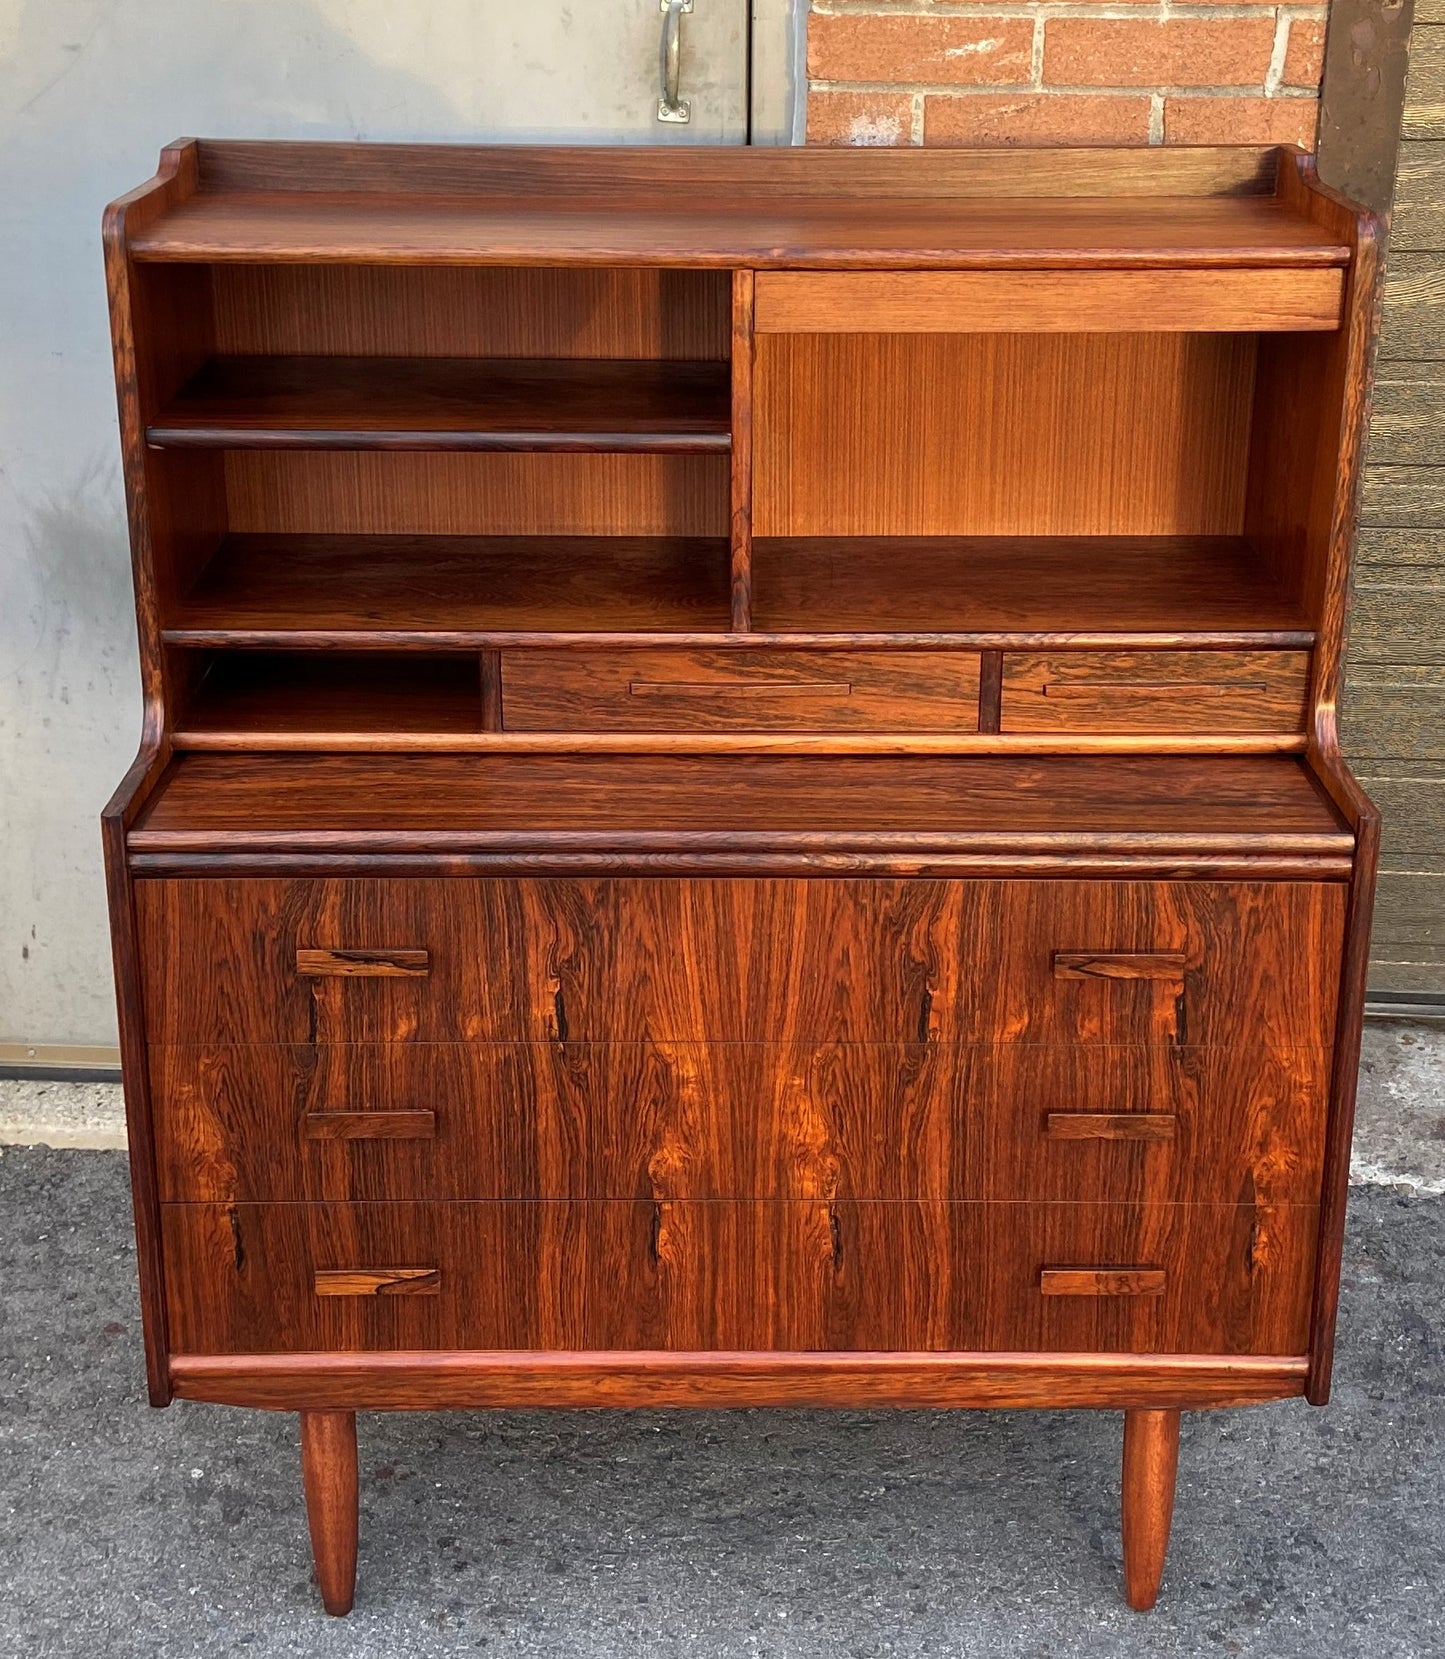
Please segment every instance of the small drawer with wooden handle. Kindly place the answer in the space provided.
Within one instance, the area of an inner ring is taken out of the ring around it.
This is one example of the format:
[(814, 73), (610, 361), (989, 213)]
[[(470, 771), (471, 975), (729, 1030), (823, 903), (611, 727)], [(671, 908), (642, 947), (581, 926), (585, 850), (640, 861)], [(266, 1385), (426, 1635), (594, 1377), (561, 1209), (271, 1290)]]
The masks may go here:
[[(538, 1037), (546, 1034), (528, 991), (539, 979), (506, 950), (488, 947), (506, 936), (506, 903), (499, 884), (450, 878), (209, 878), (140, 880), (135, 888), (147, 1034), (151, 1044), (358, 1044)], [(363, 1093), (329, 1103), (364, 1109), (378, 1103)], [(392, 1097), (390, 1102), (407, 1108), (427, 1101)]]
[(753, 649), (702, 651), (621, 649), (608, 653), (542, 650), (502, 653), (503, 724), (508, 731), (729, 732), (812, 733), (883, 732), (973, 733), (978, 728), (980, 659), (977, 652), (874, 652)]
[(1006, 653), (1003, 658), (1000, 729), (1005, 734), (1063, 732), (1152, 735), (1202, 734), (1298, 737), (1304, 730), (1310, 659), (1308, 651), (1185, 651)]

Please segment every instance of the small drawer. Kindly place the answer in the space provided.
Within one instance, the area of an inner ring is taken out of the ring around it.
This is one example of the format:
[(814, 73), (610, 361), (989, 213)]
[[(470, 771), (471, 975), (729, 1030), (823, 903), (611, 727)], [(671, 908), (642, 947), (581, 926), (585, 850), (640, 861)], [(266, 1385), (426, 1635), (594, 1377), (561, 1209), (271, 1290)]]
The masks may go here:
[(1150, 331), (1227, 332), (1334, 330), (1340, 326), (1345, 276), (1341, 269), (1265, 269), (965, 272), (759, 272), (755, 280), (755, 328), (760, 333), (849, 333), (1138, 332), (1145, 317)]
[(402, 1349), (1066, 1351), (1300, 1354), (1307, 1342), (1317, 1211), (1313, 1206), (957, 1203), (917, 1201), (647, 1202), (166, 1205), (162, 1218), (171, 1341), (179, 1353)]
[(503, 723), (508, 731), (765, 732), (974, 732), (978, 728), (980, 659), (976, 652), (864, 652), (745, 649), (730, 651), (620, 650), (606, 654), (543, 650), (502, 653)]
[(1159, 652), (1004, 654), (1000, 730), (1005, 733), (1081, 732), (1155, 734), (1246, 734), (1296, 736), (1304, 730), (1310, 658), (1309, 652), (1163, 651)]

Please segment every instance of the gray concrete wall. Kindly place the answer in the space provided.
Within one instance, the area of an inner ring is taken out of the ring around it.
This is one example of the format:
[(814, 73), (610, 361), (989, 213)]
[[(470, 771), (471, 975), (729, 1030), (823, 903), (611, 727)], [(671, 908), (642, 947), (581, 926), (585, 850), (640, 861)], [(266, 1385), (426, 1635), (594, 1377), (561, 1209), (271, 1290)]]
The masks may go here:
[(701, 0), (686, 27), (685, 88), (696, 109), (691, 128), (656, 127), (657, 0), (587, 0), (547, 7), (532, 0), (0, 0), (0, 728), (0, 1041), (108, 1046), (115, 1036), (96, 816), (136, 749), (140, 706), (99, 233), (102, 205), (151, 174), (160, 145), (178, 136), (736, 140), (742, 137), (747, 0)]

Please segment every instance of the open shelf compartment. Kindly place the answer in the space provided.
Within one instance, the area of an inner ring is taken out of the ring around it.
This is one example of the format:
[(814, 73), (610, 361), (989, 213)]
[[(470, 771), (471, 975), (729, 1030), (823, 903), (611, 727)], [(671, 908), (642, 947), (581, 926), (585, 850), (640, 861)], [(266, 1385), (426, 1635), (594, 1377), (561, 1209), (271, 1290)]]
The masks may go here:
[(727, 452), (731, 444), (729, 376), (727, 363), (600, 359), (300, 356), (218, 356), (208, 360), (147, 427), (147, 443), (158, 448), (381, 449), (527, 451)]

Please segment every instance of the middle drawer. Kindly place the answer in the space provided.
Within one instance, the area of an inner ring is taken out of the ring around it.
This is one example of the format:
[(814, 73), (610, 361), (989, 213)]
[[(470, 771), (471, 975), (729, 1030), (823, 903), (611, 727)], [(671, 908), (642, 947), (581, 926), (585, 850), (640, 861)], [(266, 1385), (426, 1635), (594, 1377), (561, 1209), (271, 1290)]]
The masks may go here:
[(502, 654), (502, 721), (508, 731), (563, 731), (970, 732), (978, 730), (980, 658), (977, 652), (874, 652), (756, 649), (717, 651), (666, 649), (620, 649), (609, 653), (562, 650), (507, 651)]
[(961, 1199), (1317, 1202), (1323, 1149), (1328, 1061), (1323, 1051), (1029, 1045), (540, 1043), (183, 1047), (152, 1050), (151, 1071), (162, 1198), (175, 1201), (427, 1199)]

